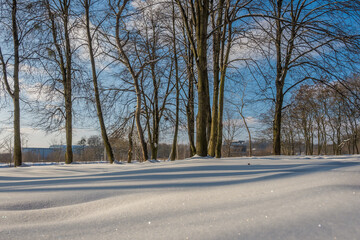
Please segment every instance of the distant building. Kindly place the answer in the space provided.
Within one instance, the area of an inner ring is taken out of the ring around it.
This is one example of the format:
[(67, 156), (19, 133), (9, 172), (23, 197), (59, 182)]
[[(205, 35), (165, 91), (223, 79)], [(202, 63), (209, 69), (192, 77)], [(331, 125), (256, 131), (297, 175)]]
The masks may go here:
[[(65, 154), (66, 149), (66, 145), (52, 145), (48, 148), (22, 148), (22, 152), (25, 156), (28, 155), (32, 155), (34, 159), (32, 160), (44, 160), (48, 158), (50, 156), (56, 154)], [(73, 145), (72, 147), (73, 151), (74, 154), (78, 154), (82, 152), (86, 147), (86, 146), (77, 145)]]
[(245, 143), (245, 141), (244, 141), (238, 140), (240, 141), (234, 141), (230, 143), (231, 150), (235, 152), (244, 153), (246, 153), (247, 149), (247, 147)]
[(22, 148), (22, 153), (27, 154), (25, 153), (30, 153), (35, 155), (38, 156), (39, 159), (45, 159), (51, 154), (57, 151), (59, 149), (51, 148)]
[[(82, 152), (87, 146), (83, 145), (72, 145), (72, 149), (74, 154), (77, 154)], [(54, 149), (58, 150), (60, 149), (65, 152), (66, 150), (66, 145), (52, 145), (48, 148), (50, 149)]]
[(247, 144), (246, 146), (245, 141), (225, 141), (223, 147), (224, 155), (228, 157), (233, 156), (239, 156), (244, 155), (245, 152), (246, 154), (247, 148)]

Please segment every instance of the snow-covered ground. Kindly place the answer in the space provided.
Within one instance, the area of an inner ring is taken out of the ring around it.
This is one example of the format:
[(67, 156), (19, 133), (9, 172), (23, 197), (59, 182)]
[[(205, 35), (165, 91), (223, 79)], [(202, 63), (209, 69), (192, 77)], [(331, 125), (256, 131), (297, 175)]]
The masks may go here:
[(255, 239), (360, 239), (360, 156), (312, 157), (284, 157), (205, 159), (192, 159), (172, 162), (125, 164), (110, 165), (102, 163), (94, 164), (52, 165), (15, 168), (0, 167), (0, 240), (32, 239), (83, 239), (87, 240), (118, 239)]

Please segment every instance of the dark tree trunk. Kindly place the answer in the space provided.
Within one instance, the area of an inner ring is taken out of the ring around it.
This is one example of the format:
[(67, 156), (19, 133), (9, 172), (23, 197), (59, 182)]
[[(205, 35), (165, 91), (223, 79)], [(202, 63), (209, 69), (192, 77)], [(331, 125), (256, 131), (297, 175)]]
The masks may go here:
[(187, 128), (189, 140), (190, 150), (190, 156), (194, 156), (196, 153), (195, 140), (195, 124), (194, 99), (194, 71), (193, 66), (194, 64), (193, 59), (193, 55), (191, 51), (189, 51), (188, 58), (188, 62), (187, 66), (188, 76), (189, 85), (188, 92), (188, 102), (186, 106), (187, 120)]
[(63, 5), (64, 7), (64, 26), (65, 46), (66, 68), (66, 80), (63, 82), (64, 86), (65, 108), (66, 118), (65, 129), (66, 127), (66, 145), (65, 164), (69, 164), (73, 162), (72, 139), (72, 56), (70, 42), (70, 32), (68, 24), (69, 24), (69, 13), (70, 1), (65, 1)]
[(20, 63), (19, 56), (19, 47), (20, 45), (18, 36), (17, 17), (17, 1), (13, 0), (12, 9), (12, 31), (14, 47), (14, 73), (13, 77), (14, 85), (14, 91), (12, 96), (13, 100), (14, 108), (14, 154), (13, 158), (15, 167), (22, 165), (21, 141), (20, 130), (20, 102), (19, 95), (20, 91), (19, 82), (19, 67)]

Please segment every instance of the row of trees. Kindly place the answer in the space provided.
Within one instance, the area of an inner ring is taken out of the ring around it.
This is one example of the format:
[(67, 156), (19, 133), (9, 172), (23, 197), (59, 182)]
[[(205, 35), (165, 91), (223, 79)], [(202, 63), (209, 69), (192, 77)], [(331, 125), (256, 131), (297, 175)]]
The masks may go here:
[(284, 111), (283, 144), (283, 152), (289, 154), (294, 154), (300, 151), (296, 146), (303, 142), (305, 147), (304, 152), (309, 155), (318, 154), (340, 154), (343, 152), (350, 154), (359, 154), (359, 120), (358, 99), (353, 97), (351, 93), (359, 90), (358, 76), (348, 82), (353, 83), (351, 91), (337, 82), (332, 83), (331, 85), (326, 87), (319, 84), (310, 86), (306, 85), (302, 86), (299, 90), (294, 93), (292, 99), (294, 103)]
[[(48, 130), (66, 130), (66, 147), (65, 163), (73, 162), (72, 143), (73, 122), (79, 120), (84, 112), (75, 110), (86, 108), (96, 113), (108, 159), (112, 163), (115, 159), (109, 138), (123, 134), (127, 128), (129, 135), (129, 157), (135, 129), (141, 148), (141, 159), (147, 161), (151, 150), (151, 158), (156, 160), (161, 130), (173, 127), (172, 161), (176, 158), (179, 128), (183, 127), (187, 129), (191, 155), (221, 157), (224, 98), (229, 75), (237, 74), (252, 81), (262, 95), (273, 100), (273, 154), (281, 154), (282, 115), (287, 94), (308, 81), (322, 81), (345, 80), (346, 75), (357, 71), (359, 38), (357, 25), (360, 1), (306, 0), (193, 0), (189, 1), (177, 0), (162, 1), (148, 0), (1, 0), (1, 34), (4, 40), (0, 46), (1, 79), (4, 89), (13, 100), (14, 138), (14, 158), (15, 166), (21, 165), (20, 116), (20, 99), (40, 120), (36, 123)], [(39, 97), (35, 99), (20, 93), (20, 89), (34, 89)]]

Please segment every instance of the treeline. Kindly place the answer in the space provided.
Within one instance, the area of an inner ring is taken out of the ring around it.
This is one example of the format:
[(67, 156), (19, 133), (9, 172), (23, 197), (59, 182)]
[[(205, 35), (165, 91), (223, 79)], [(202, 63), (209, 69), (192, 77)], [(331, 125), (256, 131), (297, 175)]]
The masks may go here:
[(338, 82), (333, 82), (330, 86), (326, 86), (319, 84), (309, 86), (304, 85), (292, 95), (292, 104), (284, 111), (283, 142), (283, 152), (287, 154), (295, 154), (296, 151), (301, 153), (301, 149), (296, 149), (296, 146), (303, 142), (304, 147), (303, 152), (308, 155), (318, 154), (331, 154), (338, 155), (343, 153), (352, 154), (359, 154), (359, 108), (359, 99), (355, 96), (359, 96), (360, 84), (358, 76), (355, 76), (346, 87)]
[(175, 161), (178, 151), (179, 129), (187, 129), (190, 155), (221, 157), (223, 141), (223, 117), (225, 96), (231, 79), (244, 79), (258, 90), (259, 99), (270, 100), (269, 106), (273, 107), (272, 124), (273, 154), (281, 154), (283, 123), (288, 95), (306, 83), (320, 82), (329, 85), (335, 80), (346, 86), (348, 77), (358, 71), (359, 55), (359, 12), (360, 1), (306, 0), (194, 0), (188, 1), (122, 0), (1, 0), (1, 40), (0, 47), (1, 81), (4, 93), (12, 100), (14, 129), (14, 166), (22, 165), (20, 117), (20, 106), (32, 113), (34, 117), (34, 124), (49, 131), (66, 131), (66, 144), (65, 163), (73, 162), (73, 124), (89, 124), (91, 117), (96, 117), (107, 157), (112, 164), (116, 160), (111, 139), (127, 137), (128, 145), (128, 160), (133, 159), (134, 144), (140, 146), (141, 151), (140, 160), (157, 159), (161, 134), (171, 128), (172, 144), (170, 159)]

